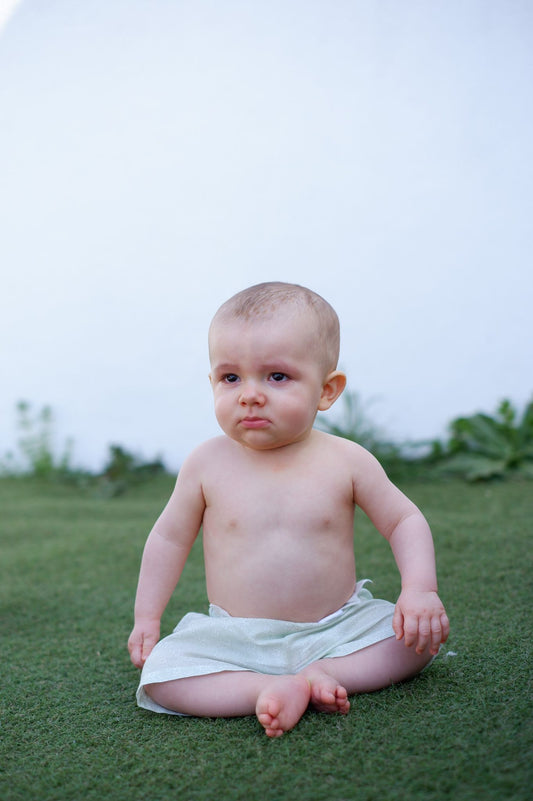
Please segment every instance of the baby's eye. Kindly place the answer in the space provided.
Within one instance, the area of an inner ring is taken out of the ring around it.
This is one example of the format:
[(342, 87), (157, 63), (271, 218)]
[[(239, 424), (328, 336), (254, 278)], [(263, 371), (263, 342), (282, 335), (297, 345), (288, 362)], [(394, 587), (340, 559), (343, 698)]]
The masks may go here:
[(287, 380), (288, 376), (285, 374), (281, 372), (273, 372), (270, 377), (273, 381), (278, 382), (282, 382)]
[(239, 379), (237, 375), (235, 374), (227, 374), (223, 376), (223, 381), (227, 383), (236, 383)]

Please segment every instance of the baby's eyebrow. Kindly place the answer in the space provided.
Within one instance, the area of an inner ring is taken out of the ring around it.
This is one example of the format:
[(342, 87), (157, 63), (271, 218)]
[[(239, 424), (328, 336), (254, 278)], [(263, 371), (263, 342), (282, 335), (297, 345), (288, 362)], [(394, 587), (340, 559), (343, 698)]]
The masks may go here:
[(263, 364), (263, 369), (268, 372), (292, 373), (295, 369), (295, 365), (290, 365), (281, 359), (264, 365)]
[[(297, 371), (297, 366), (289, 363), (281, 357), (279, 360), (265, 362), (257, 365), (256, 369), (262, 373), (281, 373), (292, 374)], [(226, 362), (221, 362), (213, 365), (211, 369), (212, 373), (217, 375), (234, 374), (239, 374), (242, 369), (236, 363)]]
[(229, 363), (223, 363), (219, 364), (215, 364), (212, 369), (215, 373), (219, 374), (230, 373), (235, 373), (238, 369), (235, 364)]

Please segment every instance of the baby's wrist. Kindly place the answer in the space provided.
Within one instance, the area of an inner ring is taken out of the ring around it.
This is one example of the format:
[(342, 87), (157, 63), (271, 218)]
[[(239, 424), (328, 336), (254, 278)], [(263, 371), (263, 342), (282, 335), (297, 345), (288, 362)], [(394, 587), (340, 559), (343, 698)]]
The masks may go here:
[(430, 593), (438, 593), (438, 588), (434, 585), (430, 585), (414, 584), (408, 583), (410, 584), (402, 584), (402, 592), (407, 592)]
[(134, 618), (134, 623), (136, 627), (151, 627), (160, 626), (160, 618), (145, 614), (135, 613)]

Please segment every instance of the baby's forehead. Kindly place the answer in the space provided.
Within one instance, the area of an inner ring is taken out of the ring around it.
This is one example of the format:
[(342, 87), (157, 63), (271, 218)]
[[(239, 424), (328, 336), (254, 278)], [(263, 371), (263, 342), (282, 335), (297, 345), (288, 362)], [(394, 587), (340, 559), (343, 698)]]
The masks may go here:
[(251, 336), (259, 330), (263, 336), (277, 339), (290, 329), (291, 336), (308, 339), (316, 336), (318, 332), (317, 320), (312, 310), (282, 307), (252, 315), (238, 315), (223, 311), (216, 314), (212, 321), (209, 331), (209, 341), (212, 342), (214, 337), (218, 337), (227, 332), (238, 331), (242, 337)]
[[(226, 328), (226, 332), (239, 330), (245, 337), (247, 331), (252, 334), (255, 327), (260, 328), (262, 333), (268, 335), (269, 330), (276, 331), (281, 336), (284, 332), (289, 336), (307, 342), (310, 350), (331, 370), (336, 368), (339, 355), (340, 341), (340, 330), (338, 316), (330, 304), (317, 294), (297, 285), (267, 284), (251, 288), (235, 295), (223, 304), (216, 313), (210, 325), (208, 339), (210, 353), (218, 338)], [(293, 324), (291, 331), (287, 326)]]
[(325, 358), (326, 346), (324, 340), (319, 334), (318, 326), (305, 314), (283, 314), (277, 311), (267, 315), (259, 315), (246, 319), (236, 316), (224, 316), (224, 318), (215, 318), (210, 329), (209, 342), (209, 352), (212, 365), (216, 362), (224, 363), (250, 357), (268, 364), (285, 359), (292, 359), (297, 361), (312, 360), (322, 364)]

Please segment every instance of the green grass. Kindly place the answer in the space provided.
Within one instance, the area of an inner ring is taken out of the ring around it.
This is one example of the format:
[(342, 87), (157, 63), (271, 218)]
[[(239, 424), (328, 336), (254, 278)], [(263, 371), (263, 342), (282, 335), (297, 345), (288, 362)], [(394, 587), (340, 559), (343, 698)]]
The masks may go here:
[[(44, 485), (28, 480), (0, 480), (0, 632), (1, 636), (0, 735), (0, 798), (4, 801), (35, 798), (40, 801), (138, 799), (313, 801), (434, 799), (514, 801), (529, 798), (532, 777), (531, 668), (532, 484), (511, 483), (469, 486), (458, 482), (415, 484), (403, 487), (428, 515), (437, 545), (441, 593), (452, 621), (452, 635), (433, 667), (412, 682), (355, 699), (348, 717), (324, 716), (309, 711), (294, 730), (278, 740), (267, 739), (254, 718), (223, 720), (187, 719), (151, 714), (137, 708), (133, 700), (138, 678), (126, 651), (141, 550), (148, 531), (167, 498), (172, 484), (164, 477), (119, 498), (101, 501), (64, 487)], [(398, 590), (398, 575), (386, 544), (361, 515), (355, 522), (359, 577), (372, 576), (374, 594), (394, 600)], [(187, 610), (206, 610), (201, 551), (196, 545), (162, 624), (166, 634)]]

